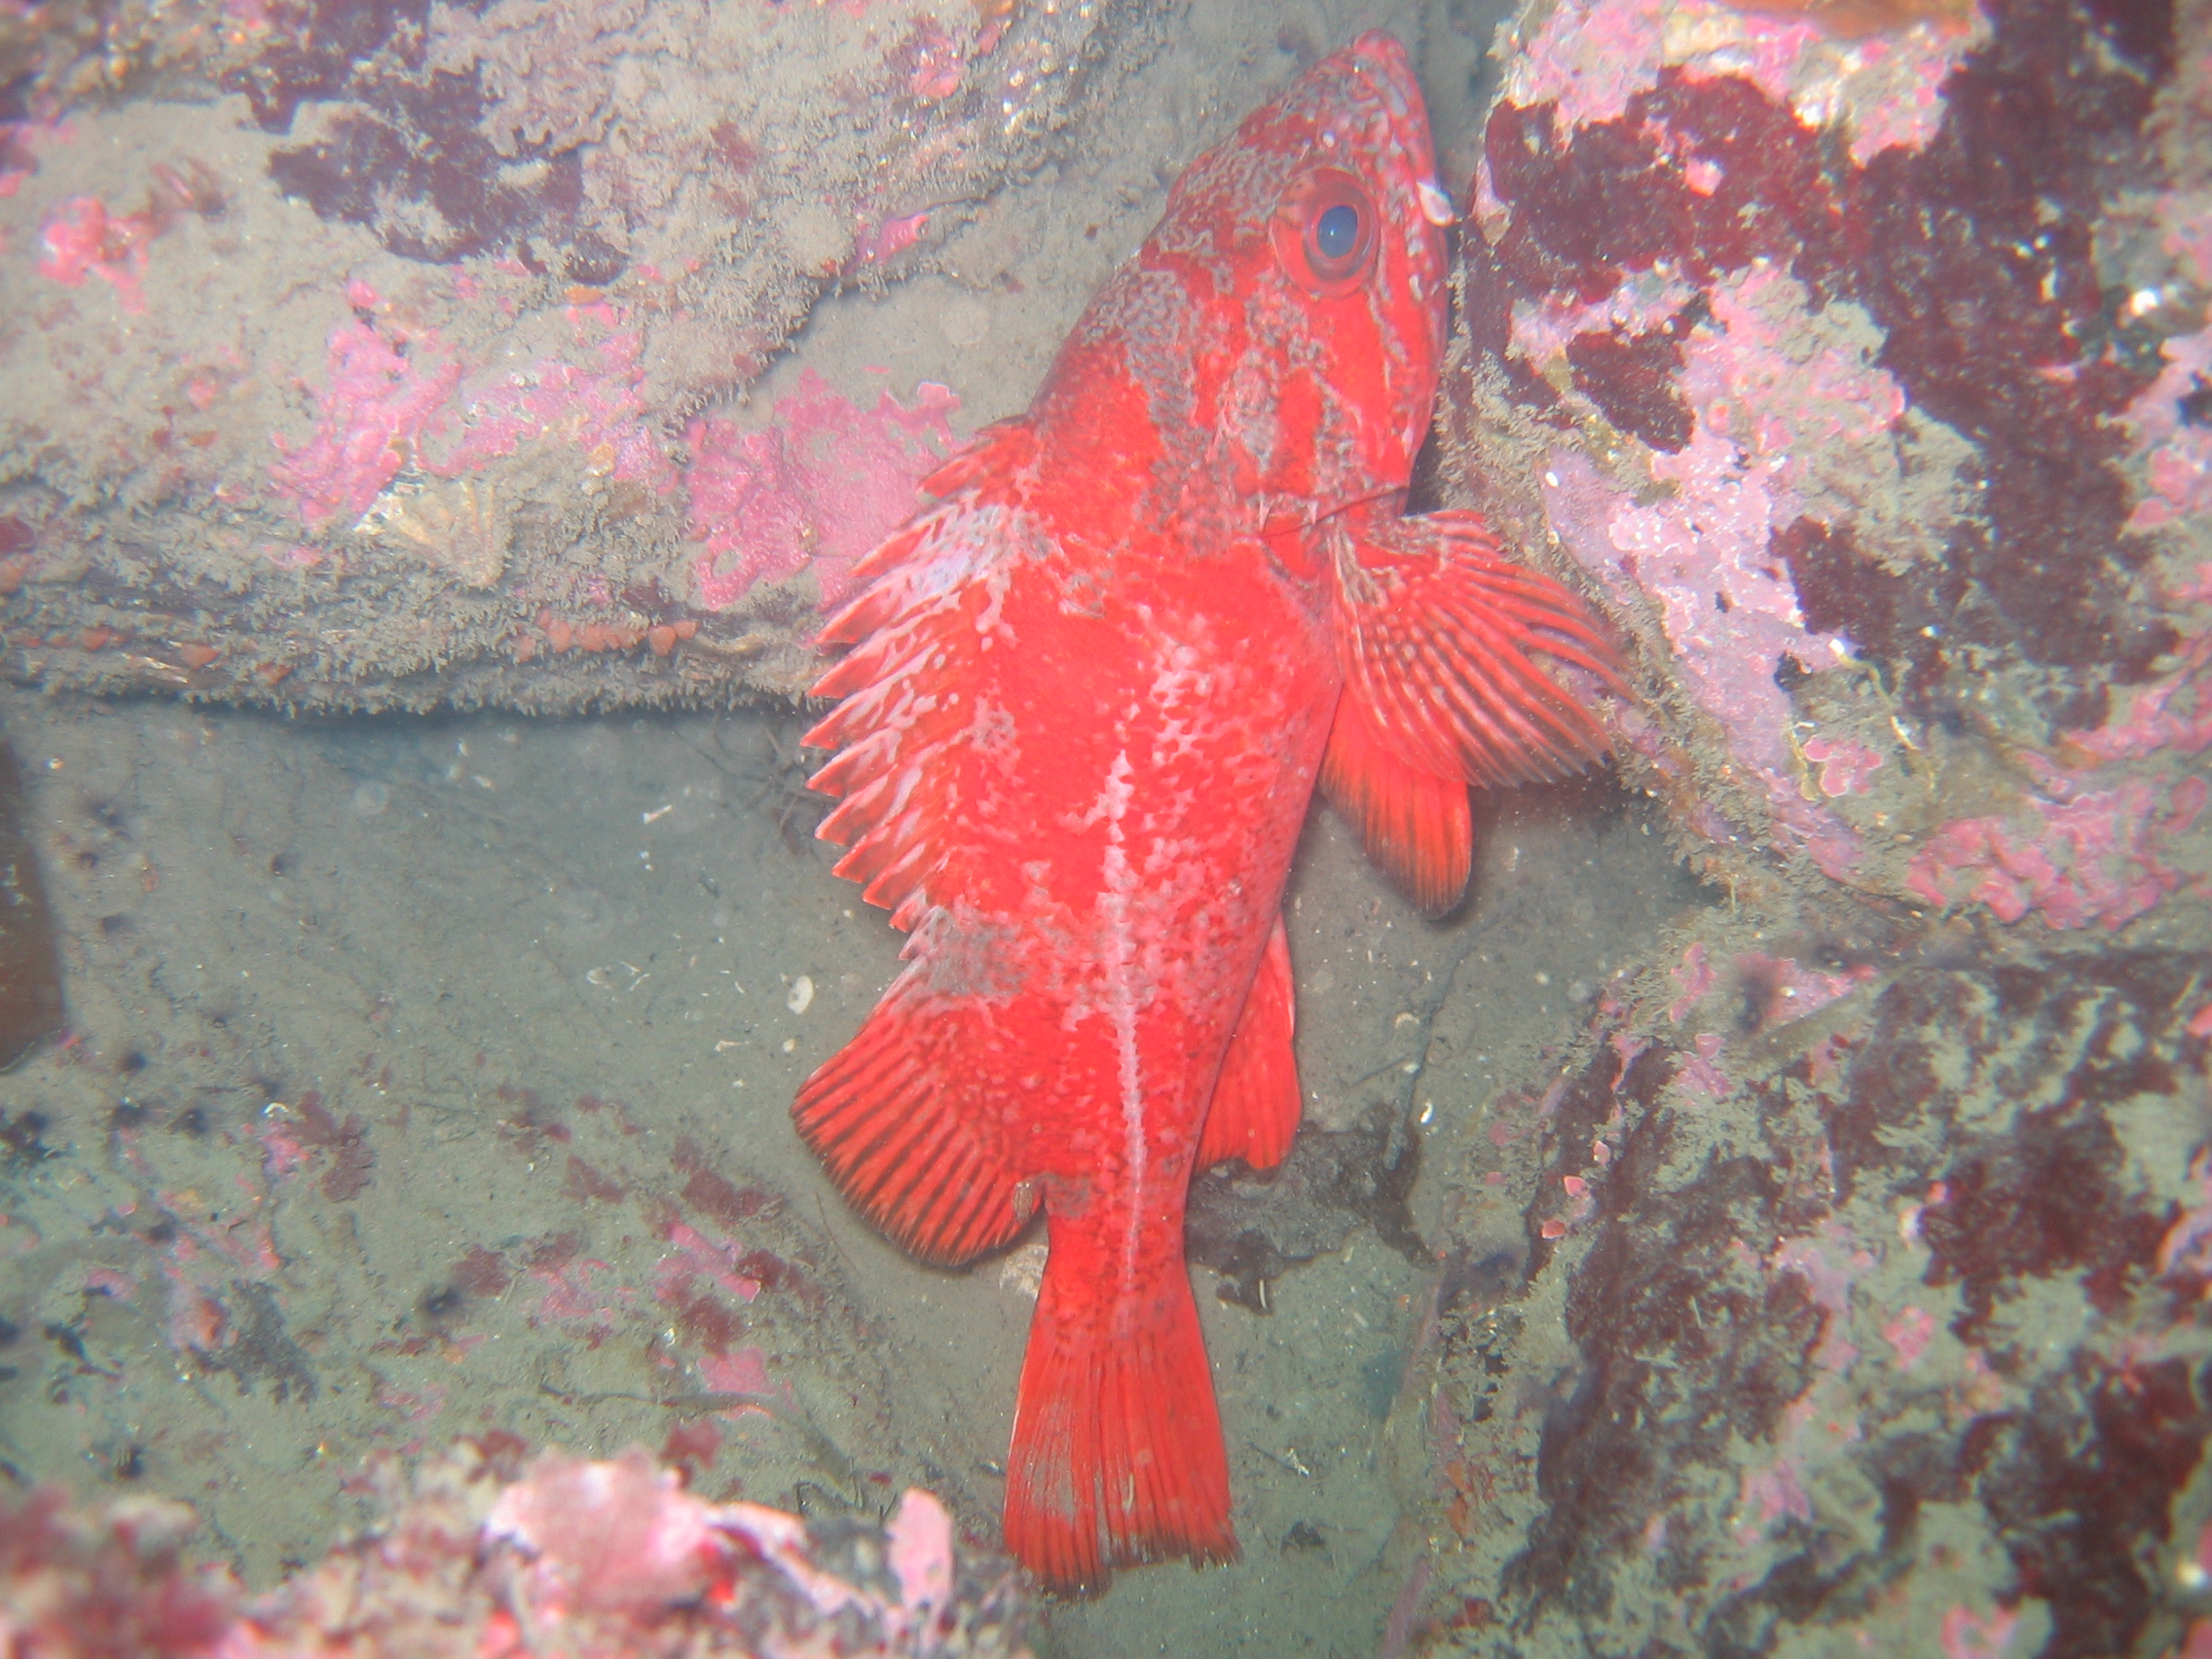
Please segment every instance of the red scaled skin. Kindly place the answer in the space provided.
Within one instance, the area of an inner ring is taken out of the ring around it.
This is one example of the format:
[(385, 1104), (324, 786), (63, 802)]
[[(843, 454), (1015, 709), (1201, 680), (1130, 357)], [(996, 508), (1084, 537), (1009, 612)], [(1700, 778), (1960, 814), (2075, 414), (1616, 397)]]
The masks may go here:
[[(846, 797), (822, 832), (854, 848), (839, 866), (912, 933), (905, 970), (851, 1045), (807, 1082), (797, 1123), (854, 1201), (918, 1255), (953, 1263), (1009, 1240), (1041, 1200), (1051, 1249), (1023, 1374), (1006, 1504), (1009, 1547), (1055, 1589), (1092, 1588), (1122, 1562), (1234, 1557), (1225, 1454), (1182, 1250), (1186, 1191), (1200, 1150), (1272, 1162), (1297, 1122), (1286, 975), (1256, 984), (1342, 689), (1336, 567), (1350, 521), (1395, 507), (1431, 412), (1444, 326), (1445, 257), (1425, 112), (1401, 48), (1374, 33), (1321, 63), (1187, 171), (1149, 242), (1100, 292), (1067, 340), (1027, 416), (995, 428), (925, 486), (941, 498), (863, 566), (869, 585), (826, 636), (857, 647), (817, 690), (846, 699), (809, 740), (840, 751), (816, 786)], [(1243, 1041), (1266, 1106), (1208, 1110), (1249, 995), (1256, 1033)], [(1347, 204), (1360, 236), (1320, 240), (1320, 216)]]

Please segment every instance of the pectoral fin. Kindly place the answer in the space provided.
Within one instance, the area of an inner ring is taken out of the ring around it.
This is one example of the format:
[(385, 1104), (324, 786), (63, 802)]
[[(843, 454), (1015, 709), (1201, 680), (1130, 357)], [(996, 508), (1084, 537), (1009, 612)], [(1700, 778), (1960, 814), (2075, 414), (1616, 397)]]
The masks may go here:
[(1449, 910), (1464, 891), (1471, 856), (1471, 824), (1464, 789), (1560, 780), (1605, 754), (1608, 739), (1587, 708), (1537, 664), (1539, 655), (1587, 671), (1609, 687), (1620, 688), (1612, 650), (1582, 602), (1562, 584), (1511, 562), (1480, 514), (1447, 511), (1416, 518), (1367, 520), (1342, 533), (1336, 559), (1340, 649), (1346, 682), (1321, 773), (1324, 793), (1360, 826), (1370, 852), (1430, 915)]

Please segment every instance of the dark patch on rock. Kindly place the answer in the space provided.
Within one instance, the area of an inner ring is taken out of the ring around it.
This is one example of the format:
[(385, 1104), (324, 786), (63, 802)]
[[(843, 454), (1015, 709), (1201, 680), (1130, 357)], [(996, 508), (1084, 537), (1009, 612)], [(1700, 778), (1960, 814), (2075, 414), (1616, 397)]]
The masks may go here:
[[(1953, 1330), (1963, 1341), (1983, 1342), (1993, 1310), (2028, 1280), (2078, 1272), (2093, 1306), (2108, 1313), (2122, 1305), (2174, 1219), (2171, 1206), (2147, 1204), (2129, 1193), (2124, 1154), (2102, 1109), (2140, 1095), (2174, 1093), (2180, 1005), (2194, 969), (2179, 952), (2124, 951), (2062, 956), (2041, 967), (2009, 965), (1972, 973), (1935, 969), (1907, 971), (1878, 998), (1867, 1033), (1850, 1057), (1843, 1088), (1823, 1105), (1838, 1196), (1846, 1199), (1864, 1173), (1887, 1172), (1894, 1197), (1925, 1199), (1919, 1228), (1933, 1254), (1928, 1283), (1961, 1285), (1965, 1308)], [(1958, 1134), (1964, 1103), (1984, 1094), (2031, 1103), (2003, 1131)], [(1912, 1146), (1945, 1149), (1933, 1166)]]
[[(1954, 566), (1979, 583), (2014, 647), (2033, 662), (2068, 666), (2108, 663), (2138, 679), (2172, 637), (2125, 618), (2126, 572), (2148, 550), (2121, 532), (2129, 507), (2116, 461), (2126, 441), (2114, 417), (2147, 379), (2101, 351), (2103, 303), (2091, 230), (2108, 193), (2140, 178), (2139, 136), (2157, 86), (2172, 72), (2172, 6), (2157, 1), (2131, 7), (2127, 26), (2070, 0), (2015, 0), (1995, 8), (1994, 35), (1945, 84), (1945, 121), (1925, 149), (1883, 151), (1847, 187), (1855, 251), (1852, 288), (1888, 335), (1879, 360), (1921, 407), (1974, 441), (1982, 452), (1985, 523), (1964, 527), (1950, 553)], [(2080, 365), (2076, 374), (2052, 375), (2052, 364)]]
[[(1743, 1262), (1741, 1238), (1774, 1236), (1778, 1187), (1770, 1170), (1757, 1159), (1709, 1157), (1692, 1177), (1669, 1176), (1676, 1114), (1663, 1106), (1635, 1120), (1616, 1145), (1589, 1249), (1570, 1272), (1566, 1319), (1582, 1366), (1544, 1422), (1535, 1478), (1546, 1506), (1503, 1580), (1533, 1615), (1553, 1607), (1570, 1614), (1604, 1612), (1610, 1599), (1608, 1560), (1637, 1546), (1652, 1517), (1669, 1509), (1688, 1465), (1718, 1460), (1734, 1436), (1752, 1442), (1773, 1434), (1785, 1408), (1811, 1382), (1813, 1353), (1827, 1320), (1796, 1273), (1764, 1278)], [(1592, 1068), (1618, 1066), (1608, 1051)]]
[(10, 1167), (42, 1161), (58, 1156), (55, 1149), (46, 1144), (44, 1137), (53, 1124), (45, 1113), (34, 1109), (12, 1115), (0, 1108), (0, 1162)]
[(303, 104), (335, 105), (316, 142), (288, 145), (271, 155), (270, 175), (284, 192), (309, 203), (321, 218), (364, 226), (399, 256), (440, 264), (472, 256), (511, 252), (534, 272), (574, 283), (605, 284), (624, 270), (626, 259), (601, 236), (577, 224), (583, 199), (579, 150), (520, 142), (513, 155), (501, 155), (480, 128), (487, 102), (477, 69), (464, 74), (428, 68), (429, 0), (277, 0), (270, 47), (227, 77), (225, 86), (247, 95), (256, 123), (267, 132), (289, 135)]
[(1965, 577), (1947, 569), (1914, 581), (1891, 571), (1862, 550), (1851, 528), (1801, 517), (1772, 535), (1770, 548), (1788, 571), (1808, 630), (1845, 635), (1855, 645), (1877, 650), (1884, 660), (1903, 668), (1908, 691), (1927, 692), (1941, 677), (1948, 616), (1961, 601)]
[[(1628, 1051), (1601, 1043), (1553, 1103), (1537, 1198), (1526, 1212), (1532, 1287), (1561, 1270), (1571, 1360), (1547, 1377), (1526, 1375), (1525, 1301), (1475, 1308), (1495, 1290), (1499, 1265), (1450, 1254), (1439, 1295), (1437, 1417), (1447, 1457), (1493, 1465), (1518, 1435), (1510, 1412), (1543, 1413), (1534, 1469), (1537, 1507), (1499, 1581), (1522, 1631), (1566, 1618), (1593, 1651), (1652, 1652), (1650, 1609), (1621, 1586), (1655, 1582), (1698, 1608), (1689, 1651), (1750, 1658), (1782, 1650), (1800, 1630), (1842, 1630), (1880, 1615), (1937, 1547), (1921, 1530), (1929, 1505), (1971, 1505), (2011, 1567), (2005, 1592), (2047, 1602), (2054, 1627), (2042, 1659), (2159, 1650), (2157, 1555), (2212, 1430), (2212, 1379), (2182, 1359), (2111, 1357), (2194, 1306), (2199, 1282), (2182, 1267), (2155, 1277), (2179, 1211), (2142, 1192), (2120, 1109), (2180, 1095), (2206, 1046), (2185, 1033), (2202, 959), (2186, 951), (2074, 952), (2040, 963), (1927, 964), (1899, 971), (1861, 1022), (1833, 1033), (1835, 1071), (1796, 1058), (1712, 1100), (1672, 1089), (1685, 1057), (1664, 1040)], [(1899, 1213), (1916, 1228), (1924, 1283), (1958, 1288), (1951, 1332), (1976, 1351), (1965, 1374), (2005, 1379), (2004, 1392), (1962, 1390), (1957, 1353), (1935, 1373), (1899, 1338), (1931, 1302), (1925, 1292), (1875, 1303), (1853, 1277), (1895, 1249)], [(2053, 1347), (2020, 1301), (2030, 1286), (2044, 1299), (2078, 1297), (2080, 1332)], [(1854, 1433), (1831, 1441), (1799, 1408), (1825, 1398)], [(1575, 1205), (1559, 1197), (1567, 1172), (1587, 1183)], [(1849, 1365), (1843, 1394), (1814, 1387)], [(1540, 1236), (1548, 1219), (1566, 1219), (1565, 1237)], [(1609, 1161), (1587, 1157), (1602, 1132)]]
[[(36, 848), (30, 830), (30, 802), (11, 747), (0, 736), (0, 1072), (14, 1066), (63, 1024), (64, 1011), (58, 944), (41, 875)], [(33, 1155), (11, 1138), (6, 1142), (14, 1159)], [(42, 1146), (35, 1156), (47, 1156)]]
[(193, 1355), (203, 1371), (233, 1376), (241, 1394), (251, 1394), (257, 1382), (268, 1380), (275, 1403), (285, 1403), (296, 1392), (302, 1404), (313, 1400), (320, 1384), (307, 1354), (291, 1337), (272, 1286), (260, 1281), (233, 1280), (229, 1314), (236, 1334), (233, 1341), (214, 1350), (193, 1348)]
[(1419, 1137), (1389, 1106), (1378, 1105), (1354, 1128), (1334, 1132), (1302, 1131), (1278, 1170), (1254, 1174), (1239, 1164), (1201, 1172), (1192, 1183), (1186, 1221), (1186, 1256), (1223, 1275), (1217, 1291), (1223, 1300), (1268, 1312), (1266, 1284), (1293, 1267), (1340, 1249), (1355, 1228), (1365, 1225), (1417, 1265), (1429, 1267), (1434, 1259), (1414, 1229), (1408, 1203), (1419, 1165)]
[(2019, 1580), (2019, 1594), (2047, 1601), (2054, 1628), (2037, 1659), (2096, 1659), (2135, 1652), (2163, 1592), (2146, 1573), (2152, 1544), (2170, 1535), (2169, 1507), (2196, 1469), (2212, 1427), (2212, 1412), (2180, 1357), (2116, 1369), (2079, 1350), (2065, 1369), (2038, 1383), (2029, 1406), (1976, 1419), (1968, 1431), (1965, 1462), (1976, 1472), (1975, 1493), (2003, 1536)]
[(1662, 327), (1628, 337), (1618, 333), (1580, 332), (1569, 341), (1566, 352), (1577, 387), (1617, 429), (1635, 436), (1656, 450), (1676, 454), (1687, 445), (1694, 431), (1694, 419), (1677, 379), (1683, 363), (1679, 332)]

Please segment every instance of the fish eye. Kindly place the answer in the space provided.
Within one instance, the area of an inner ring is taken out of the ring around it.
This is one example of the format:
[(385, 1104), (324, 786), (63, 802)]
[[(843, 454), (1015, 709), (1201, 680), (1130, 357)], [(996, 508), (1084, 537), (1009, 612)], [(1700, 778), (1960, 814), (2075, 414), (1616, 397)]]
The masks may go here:
[(1326, 166), (1301, 174), (1285, 192), (1275, 213), (1273, 239), (1277, 259), (1287, 274), (1315, 298), (1329, 298), (1348, 292), (1364, 280), (1375, 264), (1379, 240), (1379, 212), (1365, 185), (1354, 173)]
[(1333, 263), (1345, 260), (1356, 250), (1360, 226), (1358, 210), (1347, 203), (1338, 203), (1325, 209), (1315, 222), (1313, 238), (1315, 249), (1321, 258)]

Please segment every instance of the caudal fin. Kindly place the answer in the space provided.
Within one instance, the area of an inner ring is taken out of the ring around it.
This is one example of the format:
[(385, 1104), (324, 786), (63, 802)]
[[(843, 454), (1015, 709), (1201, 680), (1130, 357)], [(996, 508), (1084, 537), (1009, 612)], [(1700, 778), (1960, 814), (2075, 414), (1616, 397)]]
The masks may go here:
[(1018, 1392), (1005, 1507), (1005, 1534), (1010, 1551), (1051, 1590), (1068, 1595), (1101, 1588), (1114, 1567), (1185, 1556), (1198, 1565), (1233, 1561), (1239, 1553), (1230, 1516), (1228, 1469), (1207, 1358), (1188, 1279), (1178, 1268), (1137, 1305), (1105, 1306), (1094, 1277), (1065, 1258), (1066, 1229), (1058, 1225), (1031, 1331)]

